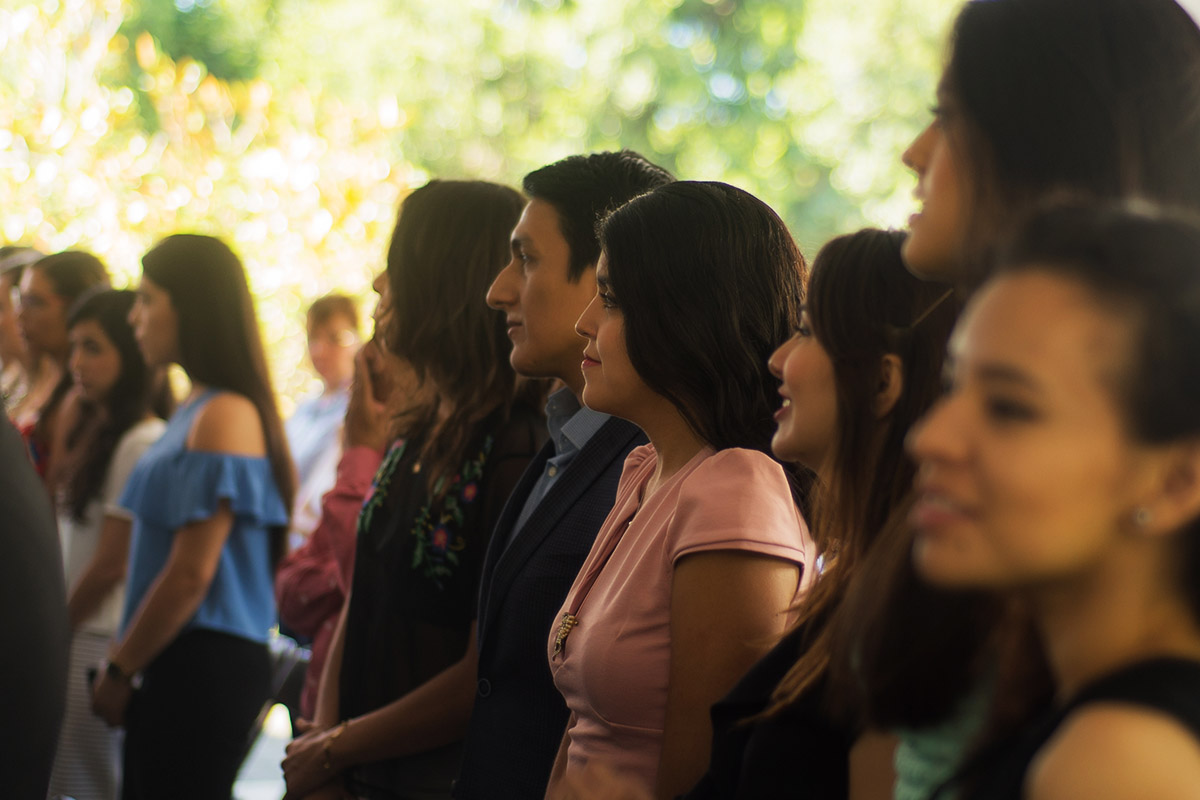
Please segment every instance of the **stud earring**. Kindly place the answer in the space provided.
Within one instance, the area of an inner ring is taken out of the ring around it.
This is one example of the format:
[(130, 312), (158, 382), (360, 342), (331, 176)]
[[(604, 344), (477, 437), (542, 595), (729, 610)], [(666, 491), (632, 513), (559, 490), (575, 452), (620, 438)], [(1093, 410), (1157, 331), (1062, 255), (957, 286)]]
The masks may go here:
[(1145, 528), (1152, 520), (1152, 512), (1144, 506), (1140, 506), (1133, 511), (1133, 523), (1139, 528)]

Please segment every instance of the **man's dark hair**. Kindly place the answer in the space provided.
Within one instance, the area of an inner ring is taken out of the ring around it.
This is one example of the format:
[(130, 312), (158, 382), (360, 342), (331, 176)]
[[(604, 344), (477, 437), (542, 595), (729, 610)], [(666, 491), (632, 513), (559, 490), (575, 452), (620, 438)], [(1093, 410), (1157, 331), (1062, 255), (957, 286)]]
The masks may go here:
[(569, 279), (575, 282), (587, 267), (596, 264), (601, 249), (596, 234), (596, 224), (600, 218), (638, 196), (675, 180), (671, 173), (630, 150), (571, 156), (530, 173), (524, 178), (523, 187), (527, 197), (551, 204), (557, 212), (561, 231), (570, 248)]

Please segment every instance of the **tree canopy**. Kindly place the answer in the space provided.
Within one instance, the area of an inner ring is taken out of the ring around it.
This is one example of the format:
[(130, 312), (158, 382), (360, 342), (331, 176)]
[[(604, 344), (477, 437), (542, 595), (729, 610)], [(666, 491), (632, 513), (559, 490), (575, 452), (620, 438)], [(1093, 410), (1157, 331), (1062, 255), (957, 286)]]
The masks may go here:
[(229, 240), (250, 270), (282, 395), (295, 397), (312, 379), (302, 369), (304, 303), (335, 287), (364, 296), (370, 275), (380, 269), (399, 199), (431, 177), (480, 177), (518, 185), (523, 173), (570, 153), (630, 147), (686, 178), (725, 180), (753, 192), (778, 209), (809, 256), (829, 237), (867, 224), (898, 225), (911, 205), (912, 179), (898, 162), (904, 146), (925, 123), (939, 69), (942, 37), (954, 8), (938, 0), (387, 0), (135, 0), (44, 0), (0, 8), (0, 226), (4, 242), (91, 249), (127, 280), (136, 278), (139, 255), (160, 237), (183, 229), (211, 233)]

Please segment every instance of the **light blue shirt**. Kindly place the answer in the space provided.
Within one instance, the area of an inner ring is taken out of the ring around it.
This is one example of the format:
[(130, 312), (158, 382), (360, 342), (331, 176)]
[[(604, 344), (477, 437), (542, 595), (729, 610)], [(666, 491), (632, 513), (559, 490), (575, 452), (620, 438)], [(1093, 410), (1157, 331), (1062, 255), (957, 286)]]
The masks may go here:
[(527, 498), (510, 536), (510, 542), (514, 539), (558, 479), (593, 435), (607, 422), (610, 416), (582, 406), (570, 389), (564, 387), (550, 396), (545, 407), (549, 432), (556, 454), (547, 460), (542, 473)]
[[(349, 397), (349, 384), (332, 391), (311, 396), (298, 404), (293, 414), (287, 421), (285, 427), (290, 451), (297, 470), (300, 485), (306, 484), (321, 461), (321, 456), (327, 449), (339, 447), (338, 433), (346, 414)], [(331, 488), (334, 480), (332, 475), (326, 480), (321, 485)]]

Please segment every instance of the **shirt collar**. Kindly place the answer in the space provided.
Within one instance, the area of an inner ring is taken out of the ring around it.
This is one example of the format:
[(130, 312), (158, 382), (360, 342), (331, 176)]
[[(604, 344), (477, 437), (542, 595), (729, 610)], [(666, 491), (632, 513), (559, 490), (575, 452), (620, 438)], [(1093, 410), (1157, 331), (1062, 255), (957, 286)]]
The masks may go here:
[(581, 405), (572, 391), (565, 387), (553, 393), (548, 399), (546, 406), (547, 423), (550, 435), (554, 443), (556, 455), (579, 451), (611, 416)]

